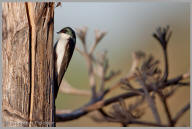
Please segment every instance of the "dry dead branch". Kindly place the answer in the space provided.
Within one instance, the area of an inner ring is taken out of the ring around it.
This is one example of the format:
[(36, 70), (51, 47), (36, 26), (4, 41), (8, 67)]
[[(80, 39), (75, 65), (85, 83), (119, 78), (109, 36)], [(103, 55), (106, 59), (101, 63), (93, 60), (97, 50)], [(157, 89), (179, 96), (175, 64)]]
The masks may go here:
[[(80, 108), (73, 111), (62, 113), (61, 111), (56, 113), (56, 121), (58, 122), (74, 120), (79, 118), (91, 112), (95, 111), (99, 112), (99, 116), (95, 115), (90, 117), (94, 120), (98, 122), (115, 122), (119, 123), (123, 126), (128, 126), (131, 124), (135, 124), (147, 126), (175, 126), (180, 117), (189, 109), (190, 105), (189, 103), (181, 109), (176, 115), (175, 117), (171, 117), (171, 112), (167, 103), (167, 98), (172, 97), (179, 87), (185, 86), (189, 86), (189, 82), (184, 81), (190, 77), (190, 73), (186, 73), (177, 76), (173, 78), (168, 79), (169, 71), (168, 67), (168, 63), (167, 45), (172, 33), (168, 26), (165, 28), (158, 28), (156, 32), (153, 35), (155, 39), (159, 42), (163, 49), (165, 65), (165, 70), (162, 74), (160, 67), (159, 66), (160, 61), (154, 58), (153, 55), (146, 55), (145, 52), (139, 51), (133, 53), (132, 58), (133, 62), (129, 72), (128, 72), (126, 76), (121, 77), (118, 81), (108, 88), (106, 88), (106, 82), (111, 80), (122, 72), (118, 70), (109, 70), (109, 61), (107, 57), (107, 51), (95, 54), (94, 52), (97, 46), (104, 37), (105, 37), (106, 33), (98, 30), (95, 31), (95, 39), (89, 50), (87, 44), (86, 38), (87, 32), (87, 27), (77, 29), (77, 35), (81, 41), (83, 46), (83, 50), (76, 48), (77, 51), (84, 57), (87, 64), (89, 81), (92, 96), (89, 102)], [(167, 124), (162, 124), (159, 112), (156, 106), (156, 101), (155, 94), (159, 95), (165, 111), (168, 120)], [(148, 106), (151, 110), (154, 116), (155, 122), (143, 121), (139, 119), (144, 115), (145, 111), (140, 107), (147, 102)], [(109, 94), (117, 88), (123, 88), (126, 92), (106, 99), (105, 96)], [(130, 104), (126, 104), (125, 99), (133, 98), (131, 97), (141, 97), (134, 103)], [(141, 88), (136, 88), (130, 81), (138, 82)], [(107, 111), (103, 110), (107, 105), (111, 105), (111, 110)], [(96, 84), (96, 76), (100, 79), (100, 84)]]

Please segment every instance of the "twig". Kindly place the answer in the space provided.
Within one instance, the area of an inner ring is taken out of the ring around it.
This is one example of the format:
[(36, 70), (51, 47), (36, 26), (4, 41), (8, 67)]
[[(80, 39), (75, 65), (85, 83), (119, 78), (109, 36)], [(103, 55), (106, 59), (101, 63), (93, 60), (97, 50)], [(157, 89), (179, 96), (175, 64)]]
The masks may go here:
[(72, 86), (65, 80), (61, 86), (60, 87), (60, 91), (64, 93), (77, 95), (81, 95), (90, 96), (91, 94), (91, 92), (86, 90), (83, 90), (75, 88)]
[(106, 34), (106, 32), (100, 32), (99, 30), (95, 30), (95, 39), (94, 43), (93, 43), (91, 48), (90, 49), (90, 50), (89, 54), (92, 55), (97, 45)]
[(105, 51), (100, 54), (98, 54), (98, 58), (97, 58), (95, 63), (97, 67), (96, 68), (94, 72), (97, 72), (97, 74), (100, 80), (100, 91), (99, 89), (100, 95), (103, 94), (105, 86), (105, 84), (106, 80), (105, 80), (107, 69), (108, 71), (108, 59), (106, 58), (107, 52), (108, 51)]
[(61, 110), (57, 109), (56, 112), (58, 114), (69, 113), (73, 112), (69, 109), (63, 109)]
[(173, 126), (174, 125), (173, 122), (170, 111), (169, 110), (169, 109), (166, 98), (161, 91), (159, 91), (157, 92), (160, 97), (161, 100), (166, 113), (169, 123), (170, 126)]
[(114, 71), (116, 72), (113, 71), (112, 70), (108, 76), (104, 78), (105, 81), (109, 81), (115, 77), (121, 74), (121, 71)]
[(132, 55), (132, 64), (128, 74), (126, 77), (129, 78), (129, 77), (134, 75), (135, 72), (139, 65), (139, 64), (144, 57), (145, 57), (145, 53), (142, 51), (135, 51), (137, 52), (133, 52)]
[(148, 90), (147, 87), (148, 87), (145, 83), (143, 79), (139, 79), (141, 80), (139, 81), (141, 85), (143, 88), (144, 93), (146, 98), (148, 102), (149, 107), (150, 107), (155, 119), (159, 125), (160, 123), (161, 125), (161, 120), (158, 112), (154, 101), (150, 95)]
[(169, 40), (172, 34), (172, 31), (169, 30), (169, 26), (165, 27), (167, 28), (163, 28), (159, 27), (156, 32), (157, 33), (153, 33), (154, 38), (158, 40), (163, 49), (164, 58), (165, 64), (165, 69), (164, 74), (162, 78), (162, 81), (166, 81), (168, 77), (169, 72), (168, 69), (169, 71), (168, 64), (168, 60), (167, 47)]
[(79, 28), (75, 29), (77, 30), (77, 34), (82, 43), (83, 44), (85, 44), (82, 46), (86, 47), (85, 43), (86, 45), (86, 39), (87, 29), (89, 28), (86, 27), (84, 27), (80, 29)]
[(189, 103), (181, 109), (176, 115), (173, 119), (174, 126), (176, 124), (179, 119), (183, 116), (186, 111), (190, 109), (190, 103)]
[(96, 90), (96, 83), (94, 75), (93, 64), (93, 62), (91, 56), (88, 52), (87, 48), (86, 44), (87, 46), (86, 39), (87, 27), (82, 28), (84, 29), (77, 29), (77, 34), (80, 39), (82, 42), (84, 52), (80, 51), (82, 50), (76, 49), (76, 50), (85, 57), (87, 63), (88, 71), (89, 78), (89, 82), (92, 92), (92, 99), (95, 99), (97, 95)]
[(163, 81), (167, 81), (169, 71), (167, 70), (169, 70), (168, 61), (167, 49), (164, 49), (163, 51), (164, 55), (165, 67), (165, 69), (164, 74), (162, 79)]

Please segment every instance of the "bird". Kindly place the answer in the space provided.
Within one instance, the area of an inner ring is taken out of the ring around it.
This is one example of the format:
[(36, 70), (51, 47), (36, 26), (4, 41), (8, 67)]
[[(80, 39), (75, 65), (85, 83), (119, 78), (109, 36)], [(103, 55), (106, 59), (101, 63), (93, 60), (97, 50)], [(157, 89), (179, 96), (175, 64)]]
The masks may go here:
[(61, 82), (67, 69), (73, 54), (76, 43), (76, 35), (74, 30), (70, 27), (66, 27), (62, 29), (56, 34), (59, 34), (59, 38), (55, 44), (54, 47), (54, 80), (54, 93), (55, 99), (56, 99), (59, 89)]

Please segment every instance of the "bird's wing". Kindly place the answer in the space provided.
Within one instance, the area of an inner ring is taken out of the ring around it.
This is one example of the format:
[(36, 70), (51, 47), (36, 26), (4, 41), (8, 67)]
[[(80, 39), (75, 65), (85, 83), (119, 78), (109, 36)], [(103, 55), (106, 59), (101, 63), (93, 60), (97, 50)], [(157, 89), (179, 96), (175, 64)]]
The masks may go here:
[(58, 85), (58, 81), (57, 77), (58, 79), (57, 66), (57, 57), (56, 48), (58, 44), (58, 41), (57, 41), (54, 46), (54, 50), (53, 53), (54, 51), (53, 57), (54, 55), (54, 88), (55, 86), (54, 91), (55, 98), (56, 98), (58, 91), (59, 87)]
[(55, 72), (54, 70), (55, 75), (58, 75), (57, 70), (57, 57), (56, 48), (58, 44), (58, 41), (57, 41), (54, 46), (54, 52), (53, 50), (54, 54), (54, 62)]
[(58, 76), (57, 80), (58, 78), (57, 82), (58, 80), (58, 86), (60, 86), (62, 79), (67, 69), (69, 63), (73, 54), (73, 53), (75, 46), (75, 42), (72, 42), (74, 41), (70, 38), (68, 43), (67, 44), (65, 49), (64, 58), (61, 64), (61, 66)]

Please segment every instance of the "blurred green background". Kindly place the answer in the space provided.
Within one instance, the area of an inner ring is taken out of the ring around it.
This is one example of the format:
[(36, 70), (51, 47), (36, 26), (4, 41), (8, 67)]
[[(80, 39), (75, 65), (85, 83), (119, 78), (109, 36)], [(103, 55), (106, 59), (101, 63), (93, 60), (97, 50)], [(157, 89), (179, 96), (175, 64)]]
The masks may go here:
[[(168, 56), (170, 69), (170, 78), (189, 71), (190, 69), (190, 6), (188, 3), (160, 2), (150, 3), (152, 2), (124, 2), (116, 3), (110, 2), (106, 3), (102, 2), (101, 3), (93, 2), (64, 2), (61, 7), (57, 7), (55, 10), (55, 21), (54, 25), (55, 35), (54, 40), (56, 41), (58, 37), (55, 33), (64, 27), (69, 26), (75, 29), (80, 27), (87, 26), (88, 28), (87, 42), (90, 47), (94, 40), (94, 30), (97, 29), (108, 32), (107, 34), (103, 39), (96, 49), (96, 53), (100, 51), (107, 50), (109, 59), (110, 69), (121, 70), (122, 72), (120, 76), (116, 78), (111, 82), (107, 83), (108, 87), (129, 71), (132, 62), (131, 53), (138, 50), (142, 50), (148, 54), (152, 54), (161, 61), (161, 68), (163, 65), (163, 56), (161, 48), (157, 41), (152, 37), (152, 33), (160, 26), (164, 27), (169, 24), (173, 33), (168, 46)], [(80, 89), (89, 89), (86, 64), (84, 59), (76, 50), (64, 78), (72, 85)], [(76, 109), (89, 101), (90, 97), (81, 96), (59, 93), (56, 102), (57, 109)], [(190, 101), (190, 87), (184, 87), (179, 89), (175, 95), (169, 99), (169, 105), (171, 109), (171, 113), (173, 117), (178, 110)], [(119, 124), (113, 123), (97, 123), (90, 119), (88, 115), (76, 120), (63, 123), (57, 123), (57, 126), (120, 126)], [(182, 117), (178, 123), (178, 126), (190, 125), (190, 113), (189, 111)], [(141, 119), (146, 119), (150, 121), (154, 121), (153, 116), (147, 108), (146, 115)], [(164, 111), (160, 103), (157, 103), (158, 109), (162, 118), (165, 118)], [(78, 38), (77, 45), (80, 49), (82, 47)], [(120, 92), (118, 90), (112, 93), (112, 96)], [(162, 119), (163, 123), (167, 121), (166, 119)]]

